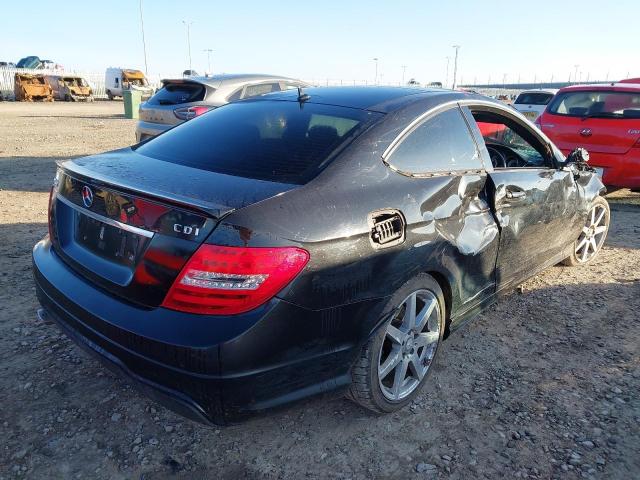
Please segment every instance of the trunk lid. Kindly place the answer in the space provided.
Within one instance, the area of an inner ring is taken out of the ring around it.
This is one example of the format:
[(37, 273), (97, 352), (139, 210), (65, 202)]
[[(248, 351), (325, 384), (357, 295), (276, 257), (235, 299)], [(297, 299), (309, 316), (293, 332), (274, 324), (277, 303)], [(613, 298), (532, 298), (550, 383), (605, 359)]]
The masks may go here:
[(174, 109), (179, 108), (183, 105), (162, 105), (152, 104), (148, 101), (140, 105), (139, 112), (139, 120), (151, 123), (155, 123), (167, 125), (176, 125), (183, 122), (174, 115)]
[(296, 187), (292, 185), (255, 180), (215, 173), (153, 159), (136, 153), (129, 148), (110, 153), (60, 162), (50, 212), (50, 227), (54, 249), (67, 264), (91, 282), (108, 291), (131, 302), (148, 307), (160, 305), (183, 266), (214, 229), (219, 219), (227, 213)]

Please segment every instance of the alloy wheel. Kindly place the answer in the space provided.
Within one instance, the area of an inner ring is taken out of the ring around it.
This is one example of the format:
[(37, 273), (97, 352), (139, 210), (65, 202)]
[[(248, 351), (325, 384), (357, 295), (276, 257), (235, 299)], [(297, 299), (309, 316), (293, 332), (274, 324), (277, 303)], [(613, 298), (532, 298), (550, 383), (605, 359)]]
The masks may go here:
[(606, 209), (602, 204), (597, 204), (592, 207), (589, 213), (586, 223), (576, 243), (575, 250), (575, 256), (580, 263), (588, 262), (599, 250), (604, 242), (608, 227), (606, 219)]
[(430, 367), (440, 340), (442, 324), (442, 315), (438, 300), (435, 294), (428, 290), (418, 290), (407, 297), (395, 311), (394, 315), (388, 324), (379, 354), (378, 367), (378, 377), (381, 390), (384, 396), (391, 401), (400, 401), (412, 393), (420, 384)]

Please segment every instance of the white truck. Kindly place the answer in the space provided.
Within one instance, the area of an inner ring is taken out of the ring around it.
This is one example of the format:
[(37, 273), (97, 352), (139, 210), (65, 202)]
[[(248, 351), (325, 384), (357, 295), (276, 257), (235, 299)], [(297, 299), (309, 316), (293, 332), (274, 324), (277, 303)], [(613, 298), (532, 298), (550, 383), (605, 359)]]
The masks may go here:
[(115, 68), (111, 67), (106, 69), (105, 76), (105, 90), (109, 99), (112, 100), (116, 97), (122, 97), (124, 90), (137, 90), (141, 92), (143, 101), (147, 99), (154, 94), (154, 89), (149, 85), (148, 81), (143, 72), (139, 70), (131, 69)]

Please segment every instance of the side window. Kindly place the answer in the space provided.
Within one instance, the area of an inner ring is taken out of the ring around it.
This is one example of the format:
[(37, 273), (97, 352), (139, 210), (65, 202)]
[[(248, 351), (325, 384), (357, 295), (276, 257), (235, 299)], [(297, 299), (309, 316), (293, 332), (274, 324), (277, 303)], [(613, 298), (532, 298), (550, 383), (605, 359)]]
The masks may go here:
[(115, 86), (118, 87), (119, 85), (119, 79), (117, 76), (115, 79)]
[(484, 142), (488, 155), (494, 168), (550, 168), (553, 164), (547, 147), (533, 134), (529, 131), (528, 127), (522, 125), (510, 118), (494, 112), (484, 111), (473, 111), (472, 115)]
[(246, 87), (245, 92), (242, 98), (247, 98), (255, 96), (262, 95), (273, 92), (280, 91), (280, 87), (279, 83), (269, 83), (265, 84), (250, 85)]
[(243, 87), (242, 87), (229, 96), (227, 100), (230, 102), (236, 101), (240, 99), (243, 91)]
[(460, 110), (456, 107), (437, 114), (420, 124), (404, 138), (398, 146), (394, 148), (386, 160), (389, 165), (403, 173), (417, 174), (484, 169), (478, 150)]

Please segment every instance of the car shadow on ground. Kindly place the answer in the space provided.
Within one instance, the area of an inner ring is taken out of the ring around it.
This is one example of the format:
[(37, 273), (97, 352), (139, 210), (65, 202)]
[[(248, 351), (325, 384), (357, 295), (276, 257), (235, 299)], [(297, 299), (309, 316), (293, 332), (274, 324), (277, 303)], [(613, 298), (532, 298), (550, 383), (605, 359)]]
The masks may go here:
[(640, 205), (619, 202), (610, 202), (611, 219), (610, 220), (610, 230), (604, 245), (612, 247), (640, 249)]

